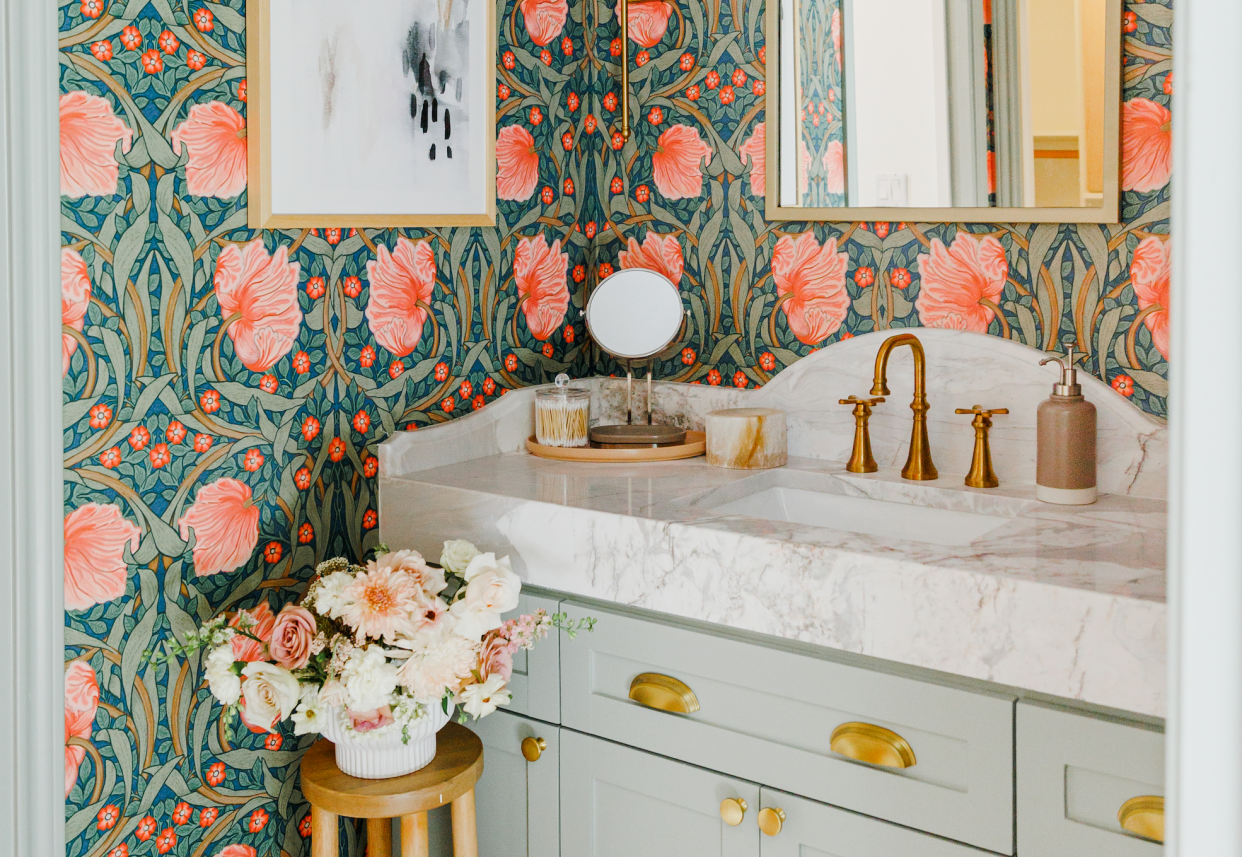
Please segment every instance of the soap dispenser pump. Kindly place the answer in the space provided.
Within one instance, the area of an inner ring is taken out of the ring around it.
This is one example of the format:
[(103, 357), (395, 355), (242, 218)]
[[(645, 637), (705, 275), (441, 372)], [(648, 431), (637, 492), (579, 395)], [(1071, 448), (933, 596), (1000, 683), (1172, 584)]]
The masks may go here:
[(1085, 505), (1095, 503), (1097, 498), (1096, 457), (1096, 436), (1097, 416), (1095, 406), (1084, 398), (1074, 365), (1074, 349), (1070, 346), (1066, 361), (1053, 357), (1039, 361), (1041, 366), (1054, 361), (1060, 366), (1061, 376), (1050, 398), (1039, 405), (1037, 413), (1037, 458), (1036, 495), (1040, 501), (1064, 505)]

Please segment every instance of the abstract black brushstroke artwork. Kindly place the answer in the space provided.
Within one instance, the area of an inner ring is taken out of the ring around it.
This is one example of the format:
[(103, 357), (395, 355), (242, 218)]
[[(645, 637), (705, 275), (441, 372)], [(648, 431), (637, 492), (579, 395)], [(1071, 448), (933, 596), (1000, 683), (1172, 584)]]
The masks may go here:
[(268, 0), (271, 12), (269, 38), (271, 211), (276, 215), (323, 214), (358, 215), (472, 215), (489, 213), (494, 201), (489, 172), (493, 62), (489, 49), (489, 8), (484, 0), (360, 0), (344, 5), (335, 0)]

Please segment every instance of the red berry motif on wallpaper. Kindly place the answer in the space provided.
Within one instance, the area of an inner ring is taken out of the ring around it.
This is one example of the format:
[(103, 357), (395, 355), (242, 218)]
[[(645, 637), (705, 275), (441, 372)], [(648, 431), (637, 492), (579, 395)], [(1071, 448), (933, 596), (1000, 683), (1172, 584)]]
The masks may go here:
[(752, 84), (752, 93), (756, 96), (763, 96), (766, 91), (766, 86), (764, 81), (756, 79)]
[(454, 411), (456, 404), (454, 398), (451, 396), (441, 401), (441, 409), (449, 414)]
[(498, 100), (502, 101), (507, 100), (511, 94), (510, 88), (504, 84), (500, 84), (497, 89)]
[(649, 52), (645, 50), (641, 50), (637, 54), (635, 58), (636, 65), (639, 67), (646, 65), (650, 60), (650, 56)]
[(599, 266), (599, 278), (602, 280), (613, 274), (614, 270), (612, 265), (608, 263), (604, 263)]
[(343, 290), (346, 295), (351, 298), (357, 298), (361, 293), (362, 287), (362, 283), (359, 277), (355, 276), (347, 276), (343, 282)]
[(733, 385), (738, 388), (745, 388), (748, 384), (748, 377), (740, 370), (733, 375)]
[(483, 387), (484, 393), (489, 396), (494, 394), (496, 387), (496, 383), (494, 379), (489, 377), (484, 380)]
[(98, 18), (104, 10), (103, 0), (81, 0), (80, 9), (82, 15), (91, 18)]
[(533, 106), (529, 112), (529, 121), (532, 126), (538, 126), (543, 120), (543, 115), (541, 109), (537, 106)]
[(741, 87), (745, 85), (748, 79), (747, 75), (742, 69), (738, 68), (733, 73), (731, 78), (732, 84), (736, 87)]
[(615, 176), (611, 179), (610, 186), (610, 191), (614, 194), (620, 194), (623, 190), (623, 183), (620, 176)]
[(100, 809), (97, 815), (97, 829), (102, 831), (111, 829), (116, 823), (120, 816), (120, 811), (115, 805), (109, 804)]
[(776, 362), (775, 357), (771, 352), (765, 352), (760, 355), (760, 366), (766, 371), (771, 371), (775, 369)]
[(308, 416), (303, 422), (301, 432), (306, 441), (311, 441), (320, 434), (321, 426), (320, 421), (313, 416)]
[(561, 45), (562, 53), (567, 57), (573, 57), (574, 45), (572, 39), (567, 36), (562, 38)]
[(395, 379), (399, 377), (406, 370), (403, 361), (397, 360), (391, 363), (388, 371), (390, 378)]
[(705, 82), (707, 87), (714, 90), (720, 84), (720, 76), (716, 71), (712, 70), (706, 75)]
[(176, 53), (180, 46), (180, 43), (176, 36), (169, 30), (164, 30), (158, 38), (158, 47), (166, 54), (171, 55)]
[(619, 151), (624, 147), (625, 139), (623, 135), (618, 131), (613, 133), (611, 139), (611, 146), (614, 151)]
[(710, 369), (707, 375), (708, 384), (714, 386), (719, 386), (722, 381), (721, 373), (715, 369)]
[(144, 69), (147, 74), (155, 74), (163, 71), (164, 67), (163, 60), (158, 50), (152, 49), (142, 54), (141, 61)]
[(376, 362), (377, 356), (373, 347), (369, 345), (363, 348), (359, 355), (359, 362), (361, 367), (366, 368), (370, 368)]
[(355, 415), (352, 422), (354, 428), (357, 432), (365, 434), (370, 429), (371, 419), (369, 415), (366, 411), (358, 411)]
[(153, 467), (159, 469), (171, 462), (171, 454), (167, 445), (163, 443), (159, 443), (152, 447), (149, 453), (149, 460)]
[(576, 265), (573, 269), (572, 274), (572, 278), (575, 283), (580, 283), (584, 281), (586, 276), (586, 270), (584, 265)]
[(697, 355), (694, 349), (686, 346), (681, 353), (681, 362), (687, 366), (693, 365), (697, 359)]
[(252, 833), (260, 832), (266, 825), (269, 819), (269, 814), (260, 808), (253, 811), (249, 817), (248, 830)]
[(511, 353), (505, 356), (504, 361), (504, 365), (506, 370), (511, 373), (517, 370), (518, 366), (517, 356)]
[(259, 386), (262, 391), (269, 394), (277, 392), (278, 387), (278, 382), (276, 377), (271, 374), (264, 374), (260, 379)]
[(128, 50), (136, 50), (142, 45), (142, 36), (137, 27), (131, 25), (124, 28), (121, 33), (120, 40), (123, 46)]
[(145, 448), (150, 440), (150, 433), (144, 426), (136, 426), (131, 432), (128, 439), (129, 444), (133, 450), (139, 451)]
[(719, 97), (721, 104), (731, 104), (735, 99), (735, 95), (733, 87), (730, 85), (726, 85), (720, 88)]
[(111, 41), (104, 40), (92, 43), (90, 47), (91, 51), (95, 58), (101, 61), (107, 61), (113, 59), (113, 50)]
[(100, 464), (107, 469), (112, 469), (118, 466), (121, 462), (122, 458), (120, 448), (115, 446), (106, 450), (100, 454), (99, 459)]
[(471, 404), (472, 410), (481, 410), (486, 404), (486, 400), (484, 396), (480, 394), (480, 395), (474, 397)]
[(214, 441), (211, 436), (203, 433), (199, 433), (195, 435), (194, 444), (194, 450), (199, 453), (206, 453), (212, 446)]
[(299, 822), (298, 829), (299, 835), (303, 838), (307, 838), (311, 837), (312, 827), (311, 817), (309, 813)]
[(226, 765), (222, 762), (216, 762), (209, 766), (206, 775), (206, 779), (208, 784), (214, 787), (219, 785), (224, 782), (226, 771)]
[(342, 230), (339, 228), (329, 228), (324, 230), (324, 235), (326, 242), (330, 245), (337, 245), (342, 239)]
[(912, 276), (909, 270), (905, 268), (896, 268), (891, 271), (889, 276), (890, 282), (895, 288), (904, 289), (912, 283)]
[(363, 473), (368, 479), (376, 476), (378, 472), (378, 459), (374, 456), (369, 455), (364, 459), (363, 466)]
[(323, 296), (325, 292), (325, 280), (321, 277), (312, 277), (306, 282), (305, 289), (308, 296), (313, 300), (317, 299)]
[(1135, 391), (1133, 378), (1124, 374), (1120, 374), (1113, 377), (1111, 384), (1112, 388), (1117, 392), (1126, 397), (1132, 397)]
[(261, 452), (255, 449), (252, 449), (247, 451), (244, 457), (243, 466), (246, 471), (251, 472), (257, 472), (262, 466), (265, 459)]
[(295, 485), (299, 490), (305, 490), (309, 489), (311, 482), (311, 472), (309, 468), (303, 467), (296, 471), (294, 479)]
[(597, 227), (594, 221), (588, 222), (585, 230), (585, 234), (588, 239), (593, 239), (597, 233)]
[(644, 184), (638, 186), (635, 190), (635, 199), (640, 203), (647, 203), (650, 198), (650, 187)]
[(468, 380), (464, 380), (461, 384), (458, 391), (460, 396), (463, 400), (468, 399), (473, 395), (473, 384)]
[(282, 546), (277, 542), (268, 542), (264, 549), (263, 554), (266, 563), (273, 564), (280, 560), (283, 552)]
[(563, 184), (563, 193), (567, 196), (572, 196), (574, 193), (574, 184), (572, 179), (566, 178)]
[(566, 151), (571, 151), (573, 147), (573, 134), (570, 132), (565, 132), (562, 136), (561, 140), (563, 149)]
[(614, 57), (620, 57), (622, 50), (621, 38), (613, 38), (610, 43), (610, 55)]
[(545, 205), (550, 204), (554, 201), (554, 192), (551, 187), (545, 186), (541, 192), (541, 200)]
[(122, 843), (108, 852), (108, 857), (129, 857), (128, 845), (126, 843)]
[(158, 854), (167, 854), (176, 846), (177, 840), (177, 836), (174, 828), (170, 827), (162, 831), (156, 839), (156, 846)]
[(584, 129), (586, 133), (593, 134), (596, 130), (598, 126), (598, 121), (593, 114), (588, 114), (584, 120)]
[(516, 57), (512, 51), (506, 51), (502, 57), (502, 61), (503, 67), (507, 70), (513, 70), (516, 65)]
[(866, 266), (862, 266), (856, 269), (853, 278), (856, 284), (861, 288), (865, 288), (872, 285), (875, 279), (874, 274), (874, 270), (870, 267)]
[(449, 367), (444, 362), (438, 362), (433, 370), (435, 381), (442, 382), (447, 379), (449, 372)]
[(304, 523), (299, 527), (298, 534), (298, 540), (300, 544), (310, 544), (314, 539), (314, 529), (310, 523)]
[(364, 514), (362, 522), (363, 529), (372, 529), (376, 527), (378, 523), (378, 519), (376, 511), (369, 508)]
[(554, 350), (553, 345), (549, 342), (545, 342), (542, 347), (542, 353), (545, 358), (552, 358), (554, 354)]
[(698, 85), (693, 85), (687, 88), (686, 93), (687, 98), (692, 101), (696, 101), (700, 98), (701, 92)]
[(100, 403), (92, 407), (89, 413), (89, 424), (91, 428), (98, 429), (104, 428), (111, 423), (113, 416), (113, 411), (108, 405)]
[(654, 125), (660, 125), (664, 120), (664, 116), (661, 108), (657, 106), (658, 107), (652, 107), (648, 114), (647, 118), (649, 122)]
[(877, 223), (874, 224), (875, 234), (882, 239), (886, 237), (889, 233), (891, 226), (889, 223)]
[(135, 836), (141, 841), (147, 841), (154, 835), (157, 827), (155, 819), (150, 816), (145, 816), (139, 822), (135, 830)]
[(563, 339), (568, 344), (573, 344), (576, 337), (574, 326), (567, 326), (563, 332)]
[(552, 55), (550, 51), (546, 48), (540, 51), (540, 59), (546, 66), (550, 66), (552, 62)]
[(615, 111), (618, 105), (618, 98), (615, 92), (611, 92), (606, 93), (603, 100), (604, 107), (609, 111)]
[(577, 110), (580, 104), (580, 99), (576, 92), (571, 91), (566, 98), (566, 104), (569, 111), (573, 112)]
[(166, 441), (170, 444), (179, 444), (186, 438), (188, 431), (184, 425), (179, 421), (173, 420), (168, 426), (165, 432)]
[(218, 816), (219, 808), (213, 807), (201, 809), (198, 823), (201, 828), (207, 828), (214, 824)]
[(271, 751), (276, 751), (280, 749), (284, 740), (281, 735), (277, 733), (273, 733), (268, 735), (265, 741), (265, 748)]
[(187, 823), (191, 818), (193, 814), (193, 808), (187, 803), (183, 801), (176, 804), (172, 814), (172, 819), (175, 824), (181, 825)]
[(682, 71), (688, 71), (692, 70), (695, 64), (695, 57), (690, 53), (685, 53), (680, 57), (679, 66)]
[(195, 26), (199, 31), (204, 33), (211, 32), (214, 28), (214, 16), (211, 10), (205, 7), (201, 7), (193, 13), (193, 21)]
[(205, 67), (207, 59), (205, 55), (195, 50), (190, 49), (187, 53), (186, 63), (188, 67), (194, 70), (200, 70)]

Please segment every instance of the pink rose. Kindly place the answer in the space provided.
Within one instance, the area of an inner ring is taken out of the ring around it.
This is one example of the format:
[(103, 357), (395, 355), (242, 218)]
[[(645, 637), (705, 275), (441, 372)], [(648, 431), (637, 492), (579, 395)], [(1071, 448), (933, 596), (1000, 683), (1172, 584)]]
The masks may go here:
[(358, 732), (367, 732), (395, 723), (390, 706), (386, 705), (380, 708), (364, 711), (355, 711), (347, 709), (346, 714), (350, 717), (353, 728)]
[(269, 642), (269, 648), (272, 656), (278, 664), (290, 670), (300, 669), (306, 665), (310, 656), (310, 646), (315, 637), (317, 630), (316, 622), (311, 612), (301, 606), (287, 605), (275, 618)]
[(240, 628), (242, 612), (253, 619), (254, 623), (247, 629), (250, 634), (260, 639), (255, 640), (241, 634), (235, 634), (231, 640), (231, 644), (235, 661), (255, 662), (266, 659), (265, 644), (271, 640), (276, 619), (266, 601), (250, 611), (242, 611), (229, 622), (229, 627)]
[(484, 640), (479, 659), (479, 671), (484, 681), (492, 675), (500, 675), (507, 684), (510, 680), (512, 673), (512, 658), (515, 645), (496, 632), (490, 632)]

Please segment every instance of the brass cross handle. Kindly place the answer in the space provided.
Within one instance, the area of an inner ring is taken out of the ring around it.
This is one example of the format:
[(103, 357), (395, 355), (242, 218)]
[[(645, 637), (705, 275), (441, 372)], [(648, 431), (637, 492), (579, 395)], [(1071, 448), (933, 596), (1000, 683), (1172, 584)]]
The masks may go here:
[(971, 467), (964, 481), (966, 487), (979, 488), (994, 488), (1000, 485), (993, 468), (990, 453), (990, 447), (988, 431), (992, 426), (991, 416), (1009, 414), (1008, 408), (985, 409), (975, 404), (971, 409), (955, 409), (956, 414), (973, 414), (972, 426), (975, 430), (975, 441)]
[(847, 398), (839, 400), (839, 404), (853, 406), (853, 413), (856, 423), (852, 452), (846, 468), (848, 472), (859, 473), (877, 472), (878, 467), (873, 457), (869, 439), (868, 420), (874, 405), (885, 401), (884, 397), (862, 398), (852, 395)]

